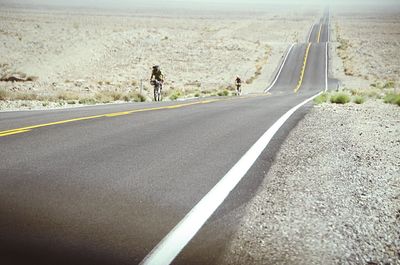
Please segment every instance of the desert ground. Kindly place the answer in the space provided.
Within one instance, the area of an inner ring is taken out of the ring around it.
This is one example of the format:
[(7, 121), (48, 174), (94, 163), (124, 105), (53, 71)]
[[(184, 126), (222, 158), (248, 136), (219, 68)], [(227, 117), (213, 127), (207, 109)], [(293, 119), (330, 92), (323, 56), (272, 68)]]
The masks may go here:
[[(75, 103), (100, 92), (96, 98), (100, 103), (121, 99), (120, 93), (138, 93), (142, 87), (142, 93), (149, 99), (151, 91), (149, 81), (152, 65), (159, 64), (166, 78), (165, 90), (175, 91), (178, 95), (197, 96), (215, 94), (220, 90), (231, 89), (237, 74), (245, 83), (243, 89), (245, 93), (260, 92), (267, 86), (285, 51), (291, 43), (303, 40), (310, 26), (319, 14), (317, 10), (278, 10), (261, 13), (240, 13), (226, 14), (209, 12), (202, 14), (190, 13), (156, 12), (108, 13), (90, 10), (55, 10), (2, 8), (0, 12), (0, 48), (2, 56), (0, 60), (0, 88), (8, 92), (8, 97), (15, 100), (0, 103), (0, 108), (29, 108), (42, 107), (41, 105), (18, 101), (18, 99), (38, 99), (54, 107), (54, 99), (69, 100)], [(9, 82), (17, 77), (22, 82)], [(14, 92), (30, 92), (23, 95)]]
[(388, 84), (389, 88), (400, 85), (400, 8), (398, 7), (391, 10), (377, 7), (375, 10), (363, 8), (353, 8), (339, 9), (334, 13), (331, 21), (332, 33), (332, 46), (331, 44), (332, 63), (331, 67), (332, 75), (340, 80), (342, 87), (350, 89), (364, 88), (374, 88)]

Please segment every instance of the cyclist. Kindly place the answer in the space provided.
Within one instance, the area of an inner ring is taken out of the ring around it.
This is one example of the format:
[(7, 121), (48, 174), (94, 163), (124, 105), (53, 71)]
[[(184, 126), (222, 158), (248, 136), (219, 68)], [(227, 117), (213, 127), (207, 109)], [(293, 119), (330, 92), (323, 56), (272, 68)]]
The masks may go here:
[(161, 100), (160, 98), (162, 87), (164, 80), (164, 76), (161, 71), (159, 65), (154, 65), (152, 69), (152, 73), (150, 78), (150, 82), (154, 87), (154, 93), (155, 101), (159, 101)]
[(236, 90), (237, 95), (241, 95), (241, 87), (242, 81), (239, 76), (236, 76), (235, 82), (236, 88), (237, 92)]

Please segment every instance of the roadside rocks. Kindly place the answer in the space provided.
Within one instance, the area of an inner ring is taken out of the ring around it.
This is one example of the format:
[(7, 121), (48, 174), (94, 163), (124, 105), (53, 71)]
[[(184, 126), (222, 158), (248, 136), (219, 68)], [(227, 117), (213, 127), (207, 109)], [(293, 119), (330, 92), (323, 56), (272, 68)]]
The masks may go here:
[(271, 167), (253, 200), (248, 204), (246, 214), (223, 259), (220, 264), (400, 264), (400, 129), (399, 124), (400, 108), (377, 101), (370, 101), (361, 105), (350, 104), (341, 106), (332, 104), (325, 104), (313, 108), (291, 133), (279, 152), (275, 164)]

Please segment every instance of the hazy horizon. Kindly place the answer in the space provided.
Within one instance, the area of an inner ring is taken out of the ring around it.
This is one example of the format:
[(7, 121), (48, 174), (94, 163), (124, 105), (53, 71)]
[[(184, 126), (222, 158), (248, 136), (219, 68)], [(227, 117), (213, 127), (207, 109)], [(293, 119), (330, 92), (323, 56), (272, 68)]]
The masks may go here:
[(206, 0), (160, 0), (156, 1), (134, 0), (2, 0), (1, 3), (8, 4), (38, 6), (71, 7), (89, 7), (105, 9), (143, 8), (150, 8), (154, 7), (155, 9), (166, 8), (171, 9), (178, 8), (201, 9), (234, 10), (261, 8), (266, 8), (273, 6), (351, 6), (393, 6), (400, 7), (400, 1), (396, 0), (383, 0), (379, 1), (371, 0), (212, 0), (214, 1)]

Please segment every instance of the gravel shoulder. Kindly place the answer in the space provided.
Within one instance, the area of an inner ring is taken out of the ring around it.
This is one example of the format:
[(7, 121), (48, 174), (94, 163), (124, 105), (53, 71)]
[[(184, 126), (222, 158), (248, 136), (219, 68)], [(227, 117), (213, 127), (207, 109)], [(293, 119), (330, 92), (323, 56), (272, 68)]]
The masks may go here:
[(257, 193), (247, 206), (246, 213), (220, 264), (400, 264), (400, 126), (400, 107), (393, 105), (385, 104), (380, 101), (371, 100), (361, 105), (349, 104), (345, 105), (325, 104), (314, 107), (289, 135), (278, 154), (275, 163), (269, 170)]

